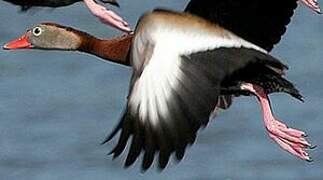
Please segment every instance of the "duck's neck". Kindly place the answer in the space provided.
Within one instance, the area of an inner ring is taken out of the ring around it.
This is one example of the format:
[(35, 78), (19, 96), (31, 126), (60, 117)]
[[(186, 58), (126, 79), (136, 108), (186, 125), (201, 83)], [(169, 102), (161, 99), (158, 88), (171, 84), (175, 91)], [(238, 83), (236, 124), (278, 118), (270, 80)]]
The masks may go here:
[(124, 36), (118, 37), (110, 39), (101, 40), (94, 37), (88, 36), (84, 37), (80, 46), (78, 49), (80, 51), (92, 54), (97, 56), (105, 60), (114, 62), (116, 63), (125, 65), (130, 66), (129, 59), (128, 55), (129, 55), (130, 48), (132, 40), (133, 35), (126, 35)]

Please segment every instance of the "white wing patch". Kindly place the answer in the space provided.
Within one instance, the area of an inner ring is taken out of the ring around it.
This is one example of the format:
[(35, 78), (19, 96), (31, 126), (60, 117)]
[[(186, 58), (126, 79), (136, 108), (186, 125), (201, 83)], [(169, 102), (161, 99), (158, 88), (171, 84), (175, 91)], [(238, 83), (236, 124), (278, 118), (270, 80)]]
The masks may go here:
[(172, 22), (164, 21), (158, 22), (159, 18), (155, 21), (151, 20), (151, 23), (139, 24), (140, 28), (137, 30), (132, 50), (132, 57), (131, 61), (135, 72), (142, 72), (133, 86), (132, 92), (129, 98), (131, 110), (134, 114), (139, 110), (140, 121), (151, 120), (153, 125), (158, 125), (158, 115), (163, 116), (166, 120), (169, 114), (168, 103), (171, 97), (171, 90), (176, 89), (177, 85), (181, 80), (183, 73), (180, 68), (182, 59), (181, 55), (189, 55), (193, 53), (206, 51), (224, 47), (228, 48), (232, 47), (237, 48), (243, 47), (257, 50), (266, 54), (267, 51), (253, 44), (242, 39), (230, 32), (224, 30), (219, 27), (214, 27), (214, 31), (206, 30), (195, 25), (194, 27), (186, 26), (173, 26)]
[(139, 115), (141, 120), (151, 119), (153, 125), (157, 125), (158, 113), (166, 119), (168, 112), (167, 103), (169, 100), (171, 94), (170, 90), (176, 87), (177, 82), (180, 80), (180, 71), (179, 69), (180, 57), (171, 53), (166, 53), (162, 51), (158, 51), (160, 48), (156, 45), (153, 53), (151, 58), (148, 63), (145, 67), (139, 79), (135, 83), (129, 101), (131, 103), (132, 107), (131, 111), (135, 113), (139, 109)]
[(267, 51), (251, 43), (240, 38), (233, 34), (228, 32), (229, 37), (224, 37), (220, 35), (215, 33), (203, 32), (204, 31), (198, 33), (195, 31), (186, 31), (180, 32), (175, 29), (168, 29), (164, 27), (166, 29), (158, 29), (154, 34), (157, 43), (164, 44), (164, 50), (166, 54), (169, 51), (173, 51), (180, 55), (190, 54), (198, 52), (202, 52), (204, 51), (211, 50), (223, 47), (226, 48), (239, 48), (243, 47), (257, 50), (264, 53), (267, 53)]

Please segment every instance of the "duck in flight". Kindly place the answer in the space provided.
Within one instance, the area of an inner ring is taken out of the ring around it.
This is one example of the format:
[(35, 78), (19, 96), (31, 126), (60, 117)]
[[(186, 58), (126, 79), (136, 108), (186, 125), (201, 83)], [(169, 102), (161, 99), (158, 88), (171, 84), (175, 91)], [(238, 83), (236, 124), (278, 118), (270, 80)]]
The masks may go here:
[(157, 10), (143, 16), (138, 23), (135, 34), (104, 41), (83, 32), (55, 24), (46, 23), (38, 25), (29, 30), (22, 38), (8, 43), (3, 47), (7, 49), (29, 48), (72, 50), (78, 50), (96, 55), (124, 65), (131, 65), (133, 69), (128, 100), (125, 110), (120, 122), (113, 132), (109, 135), (105, 142), (109, 141), (121, 130), (117, 145), (111, 152), (115, 158), (125, 150), (129, 137), (133, 137), (125, 163), (126, 168), (134, 163), (142, 152), (144, 154), (142, 167), (145, 171), (151, 166), (157, 153), (159, 157), (158, 165), (161, 169), (165, 168), (172, 153), (179, 161), (183, 158), (186, 147), (194, 142), (199, 129), (207, 124), (218, 109), (225, 109), (229, 107), (233, 97), (244, 95), (252, 95), (256, 96), (262, 108), (265, 127), (270, 137), (283, 149), (304, 160), (311, 161), (310, 155), (304, 150), (314, 147), (305, 138), (306, 134), (302, 131), (288, 127), (272, 115), (268, 94), (276, 92), (284, 92), (302, 101), (302, 96), (292, 83), (283, 77), (288, 67), (275, 58), (269, 55), (267, 50), (243, 39), (221, 26), (207, 21), (191, 14), (161, 10)]

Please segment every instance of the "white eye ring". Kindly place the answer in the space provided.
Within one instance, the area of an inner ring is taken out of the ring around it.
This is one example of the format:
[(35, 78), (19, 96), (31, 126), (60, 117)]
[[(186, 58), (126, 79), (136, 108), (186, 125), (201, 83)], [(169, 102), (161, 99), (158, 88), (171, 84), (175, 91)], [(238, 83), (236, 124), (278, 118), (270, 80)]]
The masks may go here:
[(42, 29), (40, 27), (37, 27), (33, 28), (32, 32), (34, 36), (38, 36), (37, 37), (41, 35), (42, 33)]

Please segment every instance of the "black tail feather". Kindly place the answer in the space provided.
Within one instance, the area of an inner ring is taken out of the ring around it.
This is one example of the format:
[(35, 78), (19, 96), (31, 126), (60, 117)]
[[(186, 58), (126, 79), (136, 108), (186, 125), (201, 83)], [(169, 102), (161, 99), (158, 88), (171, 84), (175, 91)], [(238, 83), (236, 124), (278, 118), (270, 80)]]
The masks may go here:
[(252, 83), (259, 85), (264, 88), (267, 94), (278, 92), (282, 92), (286, 93), (299, 100), (303, 102), (303, 97), (300, 93), (298, 89), (289, 81), (280, 75), (276, 73), (273, 73), (269, 74), (263, 74), (254, 79), (251, 80), (251, 84)]

